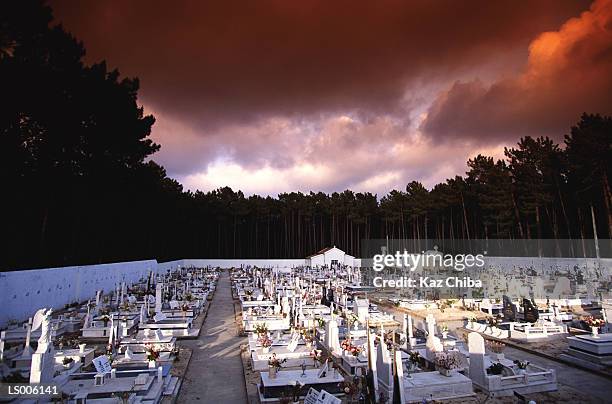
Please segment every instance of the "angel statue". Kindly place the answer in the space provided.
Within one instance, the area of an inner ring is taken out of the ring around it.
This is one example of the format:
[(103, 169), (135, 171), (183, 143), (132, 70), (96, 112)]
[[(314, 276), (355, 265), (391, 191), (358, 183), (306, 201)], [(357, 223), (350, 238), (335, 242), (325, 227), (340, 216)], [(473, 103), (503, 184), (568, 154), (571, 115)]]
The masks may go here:
[(34, 331), (41, 327), (41, 335), (38, 341), (39, 345), (44, 344), (49, 344), (51, 341), (51, 315), (53, 310), (44, 308), (39, 310), (38, 310), (34, 317), (32, 328), (32, 331)]

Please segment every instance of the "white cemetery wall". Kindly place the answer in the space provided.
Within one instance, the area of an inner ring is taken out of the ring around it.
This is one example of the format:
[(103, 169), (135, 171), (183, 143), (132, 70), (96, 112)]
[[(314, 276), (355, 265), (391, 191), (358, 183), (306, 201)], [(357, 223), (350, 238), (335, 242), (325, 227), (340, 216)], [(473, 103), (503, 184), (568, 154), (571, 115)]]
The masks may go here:
[(190, 266), (200, 267), (213, 266), (211, 267), (230, 268), (235, 267), (237, 268), (248, 265), (261, 267), (288, 268), (304, 266), (306, 261), (305, 259), (183, 259), (181, 266), (191, 267)]
[(82, 302), (88, 299), (95, 299), (96, 291), (102, 289), (107, 293), (115, 288), (116, 284), (121, 282), (132, 283), (147, 275), (149, 271), (157, 271), (158, 267), (156, 260), (139, 261), (105, 264), (81, 266), (76, 266), (5, 272), (0, 274), (0, 327), (6, 326), (9, 320), (24, 321), (42, 307), (51, 307), (58, 310), (68, 303)]

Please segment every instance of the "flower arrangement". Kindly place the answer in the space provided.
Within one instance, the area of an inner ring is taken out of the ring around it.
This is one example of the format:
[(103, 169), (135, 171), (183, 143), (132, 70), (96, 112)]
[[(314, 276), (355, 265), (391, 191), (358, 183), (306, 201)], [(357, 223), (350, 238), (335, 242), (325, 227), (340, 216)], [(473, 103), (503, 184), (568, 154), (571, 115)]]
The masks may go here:
[(443, 323), (441, 329), (442, 332), (448, 332), (449, 330), (449, 328), (447, 324), (445, 323)]
[(468, 319), (469, 322), (472, 323), (476, 322), (477, 321), (477, 317), (474, 315), (470, 315)]
[(503, 352), (506, 346), (504, 343), (496, 341), (490, 341), (488, 342), (489, 348), (490, 350), (495, 353), (500, 354)]
[(325, 320), (322, 318), (318, 318), (316, 319), (319, 327), (323, 328), (325, 325)]
[(498, 375), (502, 374), (504, 366), (500, 363), (498, 362), (493, 364), (488, 368), (487, 369), (487, 373), (493, 375)]
[(348, 352), (354, 356), (358, 356), (362, 351), (362, 349), (352, 344), (351, 340), (349, 339), (345, 339), (341, 344), (341, 346), (343, 350)]
[(268, 329), (267, 324), (263, 323), (256, 325), (254, 330), (256, 334), (260, 336), (268, 333)]
[(154, 346), (150, 345), (146, 345), (145, 347), (147, 360), (150, 361), (156, 361), (159, 357), (160, 356), (159, 352)]
[(62, 361), (63, 365), (67, 365), (75, 361), (74, 360), (72, 357), (64, 357)]
[(519, 369), (524, 370), (525, 370), (530, 363), (531, 362), (527, 361), (513, 360), (514, 363)]
[(409, 359), (411, 363), (417, 364), (419, 363), (421, 358), (420, 354), (416, 351), (412, 351), (410, 352), (409, 353)]
[(271, 367), (278, 369), (277, 370), (282, 368), (282, 364), (286, 362), (287, 360), (287, 358), (285, 358), (281, 360), (276, 357), (276, 354), (273, 354), (271, 358), (268, 360), (268, 364), (270, 368)]
[(438, 352), (436, 354), (434, 362), (437, 367), (447, 370), (457, 369), (460, 365), (460, 361), (456, 355), (450, 352)]
[(322, 362), (323, 357), (322, 352), (322, 350), (314, 349), (310, 352), (310, 356), (316, 364), (316, 362)]
[(595, 318), (591, 316), (584, 318), (584, 322), (590, 327), (598, 328), (604, 326), (605, 324), (604, 320), (603, 319)]
[(263, 335), (265, 336), (261, 336), (258, 340), (262, 347), (267, 348), (271, 347), (273, 342), (267, 335)]

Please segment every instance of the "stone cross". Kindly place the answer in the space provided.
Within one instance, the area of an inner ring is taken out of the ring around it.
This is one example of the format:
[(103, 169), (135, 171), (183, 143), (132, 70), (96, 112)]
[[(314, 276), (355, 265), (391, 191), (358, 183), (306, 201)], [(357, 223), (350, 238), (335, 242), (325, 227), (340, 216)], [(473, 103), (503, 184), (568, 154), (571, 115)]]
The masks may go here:
[(479, 387), (485, 387), (486, 373), (484, 362), (485, 358), (485, 346), (483, 337), (479, 333), (473, 332), (468, 333), (468, 348), (470, 355), (469, 375), (473, 383)]

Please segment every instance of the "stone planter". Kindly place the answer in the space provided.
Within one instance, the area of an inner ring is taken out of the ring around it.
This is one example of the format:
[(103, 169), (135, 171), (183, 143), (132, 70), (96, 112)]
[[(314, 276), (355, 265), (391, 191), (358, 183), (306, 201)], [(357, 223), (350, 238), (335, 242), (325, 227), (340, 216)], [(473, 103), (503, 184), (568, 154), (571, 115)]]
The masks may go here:
[(274, 366), (269, 366), (268, 373), (269, 378), (271, 379), (275, 379), (277, 374), (278, 369)]

